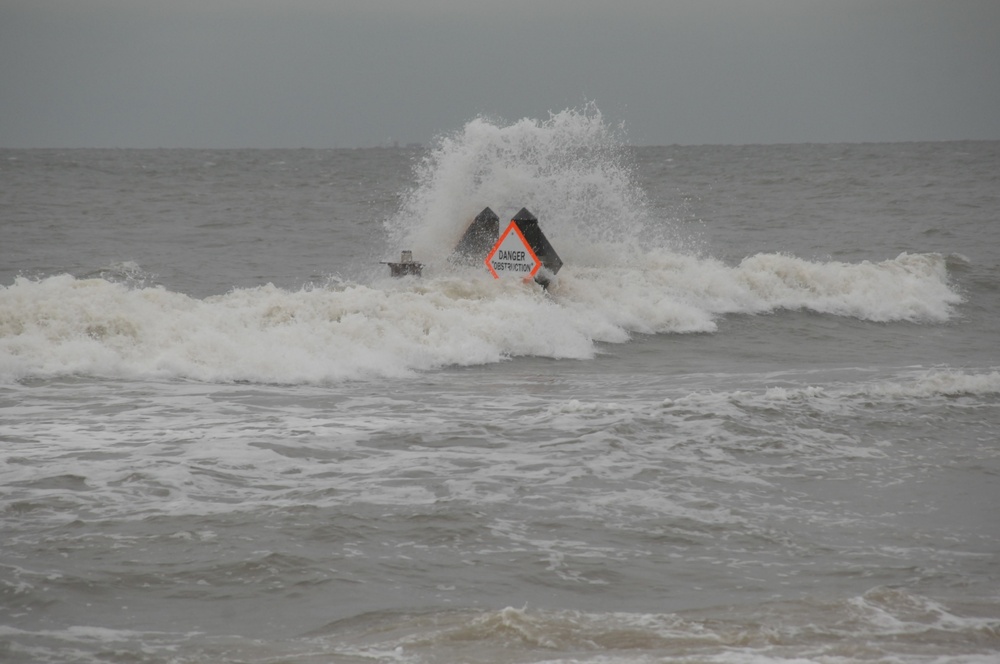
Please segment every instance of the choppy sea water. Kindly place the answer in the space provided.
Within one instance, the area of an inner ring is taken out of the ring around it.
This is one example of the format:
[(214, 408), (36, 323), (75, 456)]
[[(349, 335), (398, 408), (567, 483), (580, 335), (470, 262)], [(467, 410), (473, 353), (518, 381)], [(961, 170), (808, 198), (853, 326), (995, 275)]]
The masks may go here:
[[(997, 330), (1000, 319), (1000, 143), (627, 147), (596, 113), (564, 112), (546, 120), (503, 125), (478, 119), (423, 150), (0, 150), (0, 659), (13, 662), (991, 662), (1000, 658), (1000, 361)], [(565, 263), (551, 288), (492, 279), (484, 268), (455, 266), (448, 255), (470, 219), (487, 204), (503, 218), (528, 206)], [(406, 247), (425, 265), (423, 278), (391, 279), (384, 264)]]

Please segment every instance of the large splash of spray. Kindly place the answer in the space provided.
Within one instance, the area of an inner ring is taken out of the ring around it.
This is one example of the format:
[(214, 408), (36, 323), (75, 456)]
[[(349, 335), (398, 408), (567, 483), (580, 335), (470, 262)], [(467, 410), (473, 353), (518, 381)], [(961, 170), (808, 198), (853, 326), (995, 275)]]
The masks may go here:
[(415, 186), (404, 195), (399, 211), (385, 222), (393, 249), (412, 249), (417, 259), (434, 264), (447, 257), (475, 215), (488, 205), (500, 216), (502, 226), (519, 208), (526, 207), (540, 219), (540, 225), (563, 259), (580, 263), (595, 261), (594, 246), (637, 246), (652, 225), (644, 192), (635, 183), (631, 158), (621, 127), (610, 126), (594, 104), (551, 114), (547, 120), (524, 119), (509, 124), (480, 117), (468, 122), (460, 131), (441, 137), (415, 167)]

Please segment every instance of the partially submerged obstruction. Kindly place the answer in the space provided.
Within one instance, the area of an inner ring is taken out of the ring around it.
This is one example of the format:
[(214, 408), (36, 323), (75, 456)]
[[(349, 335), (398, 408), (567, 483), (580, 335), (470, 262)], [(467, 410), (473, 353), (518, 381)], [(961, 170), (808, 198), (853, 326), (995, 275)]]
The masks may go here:
[[(533, 280), (546, 288), (564, 264), (540, 228), (537, 218), (524, 207), (515, 215), (505, 229), (500, 233), (499, 217), (487, 206), (472, 221), (455, 247), (451, 260), (456, 263), (472, 266), (482, 261), (495, 279), (514, 276), (527, 281)], [(422, 264), (413, 262), (411, 251), (404, 251), (400, 263), (388, 263), (393, 277), (412, 275), (420, 276)]]
[(390, 273), (392, 277), (400, 277), (410, 275), (421, 276), (423, 267), (422, 263), (414, 262), (411, 250), (403, 250), (401, 253), (401, 258), (399, 262), (385, 262), (390, 268)]
[(563, 264), (558, 255), (542, 231), (535, 216), (524, 207), (515, 215), (502, 233), (499, 229), (499, 217), (487, 206), (472, 222), (454, 250), (463, 262), (474, 263), (481, 259), (493, 277), (498, 279), (508, 276), (516, 276), (527, 281), (533, 279), (546, 288)]
[(470, 265), (478, 263), (490, 250), (496, 242), (499, 235), (499, 218), (491, 208), (487, 207), (474, 218), (454, 249), (453, 257), (458, 262)]

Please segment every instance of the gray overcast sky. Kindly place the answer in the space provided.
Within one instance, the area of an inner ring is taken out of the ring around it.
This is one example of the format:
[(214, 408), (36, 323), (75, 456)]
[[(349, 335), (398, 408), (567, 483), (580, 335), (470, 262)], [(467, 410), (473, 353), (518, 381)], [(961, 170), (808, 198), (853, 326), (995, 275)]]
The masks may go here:
[(494, 0), (488, 3), (471, 0), (0, 0), (0, 147), (352, 147), (429, 141), (481, 114), (512, 122), (594, 102), (610, 123), (624, 122), (629, 142), (641, 145), (673, 144), (1000, 139), (1000, 0)]

